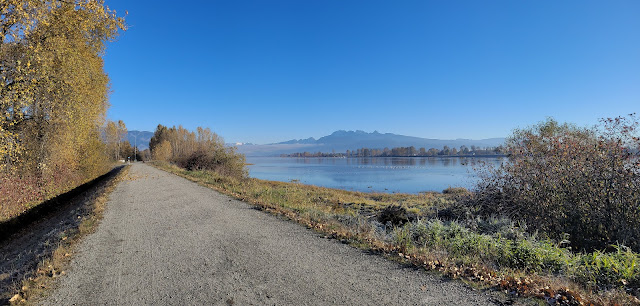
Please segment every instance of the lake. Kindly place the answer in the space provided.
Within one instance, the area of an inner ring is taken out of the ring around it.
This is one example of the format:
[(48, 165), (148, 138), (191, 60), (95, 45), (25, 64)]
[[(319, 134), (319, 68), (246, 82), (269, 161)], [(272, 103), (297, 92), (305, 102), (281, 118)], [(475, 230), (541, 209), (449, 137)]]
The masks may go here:
[(383, 157), (361, 158), (302, 158), (280, 157), (246, 157), (251, 177), (268, 180), (287, 182), (296, 181), (305, 184), (356, 191), (371, 192), (385, 192), (418, 193), (424, 191), (441, 191), (449, 187), (463, 187), (471, 189), (478, 179), (473, 169), (483, 162), (498, 165), (506, 158), (502, 157), (482, 158), (448, 157)]

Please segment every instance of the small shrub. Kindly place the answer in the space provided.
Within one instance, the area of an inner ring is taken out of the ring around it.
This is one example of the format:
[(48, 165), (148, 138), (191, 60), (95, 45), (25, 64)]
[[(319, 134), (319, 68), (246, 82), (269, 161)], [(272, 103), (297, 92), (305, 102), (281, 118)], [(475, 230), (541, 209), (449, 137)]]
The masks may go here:
[(402, 206), (396, 205), (390, 205), (383, 209), (380, 213), (377, 220), (383, 224), (391, 223), (394, 226), (400, 226), (406, 223), (411, 220), (415, 220), (415, 215), (408, 212), (406, 208)]
[(469, 192), (466, 188), (460, 187), (448, 187), (448, 188), (443, 190), (442, 193), (445, 194), (468, 194)]
[(481, 234), (493, 235), (499, 237), (511, 240), (518, 240), (527, 238), (526, 228), (527, 230), (527, 225), (520, 222), (515, 222), (509, 218), (492, 216), (485, 218), (476, 215), (476, 218), (467, 220), (466, 223), (469, 228), (478, 233)]
[(537, 231), (560, 241), (567, 232), (574, 248), (590, 251), (597, 249), (604, 250), (613, 244), (620, 243), (640, 251), (640, 138), (635, 136), (638, 123), (634, 116), (604, 120), (599, 128), (587, 129), (559, 123), (551, 119), (529, 129), (515, 131), (507, 141), (509, 160), (497, 169), (485, 169), (474, 195), (466, 203), (483, 216), (500, 215), (525, 222), (532, 231)]

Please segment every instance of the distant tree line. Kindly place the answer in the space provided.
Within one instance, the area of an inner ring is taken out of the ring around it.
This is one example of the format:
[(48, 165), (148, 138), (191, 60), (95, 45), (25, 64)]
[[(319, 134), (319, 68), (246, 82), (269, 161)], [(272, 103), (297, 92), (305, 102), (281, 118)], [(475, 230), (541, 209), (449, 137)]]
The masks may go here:
[(149, 144), (151, 156), (154, 160), (161, 161), (170, 162), (191, 171), (204, 170), (210, 170), (226, 176), (241, 178), (248, 176), (245, 167), (245, 159), (244, 155), (237, 153), (234, 147), (226, 147), (222, 138), (208, 128), (198, 127), (195, 132), (187, 130), (181, 126), (170, 128), (162, 125), (158, 125)]
[(355, 150), (348, 150), (344, 153), (305, 152), (288, 154), (282, 154), (281, 157), (426, 157), (449, 156), (500, 156), (505, 155), (505, 150), (502, 146), (496, 147), (489, 147), (481, 148), (473, 145), (469, 147), (464, 145), (459, 148), (452, 148), (445, 146), (441, 149), (432, 148), (428, 149), (422, 148), (417, 149), (413, 146), (407, 147), (401, 147), (378, 149), (362, 148)]

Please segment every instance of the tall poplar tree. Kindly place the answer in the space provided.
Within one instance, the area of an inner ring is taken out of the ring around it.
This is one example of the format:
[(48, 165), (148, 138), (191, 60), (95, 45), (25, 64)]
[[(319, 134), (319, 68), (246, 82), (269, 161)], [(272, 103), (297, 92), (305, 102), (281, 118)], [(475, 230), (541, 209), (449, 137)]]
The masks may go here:
[(124, 19), (119, 17), (100, 0), (1, 0), (0, 8), (0, 172), (35, 176), (44, 178), (55, 173), (64, 173), (86, 179), (104, 171), (104, 146), (99, 128), (103, 125), (108, 103), (109, 81), (103, 67), (103, 55), (106, 43), (115, 39), (119, 31), (125, 29)]

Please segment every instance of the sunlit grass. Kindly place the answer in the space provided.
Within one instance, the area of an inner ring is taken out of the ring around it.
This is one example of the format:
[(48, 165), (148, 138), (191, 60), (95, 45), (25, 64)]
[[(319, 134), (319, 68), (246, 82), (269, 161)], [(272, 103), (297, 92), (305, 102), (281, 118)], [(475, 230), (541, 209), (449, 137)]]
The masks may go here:
[[(462, 189), (447, 189), (444, 193), (396, 194), (354, 192), (299, 184), (250, 179), (240, 180), (221, 176), (211, 172), (199, 171), (192, 172), (164, 163), (156, 166), (252, 204), (274, 213), (283, 215), (329, 236), (349, 242), (355, 246), (399, 257), (428, 270), (437, 270), (452, 278), (462, 278), (482, 285), (500, 288), (515, 294), (550, 299), (559, 299), (578, 304), (582, 302), (636, 304), (640, 283), (640, 255), (622, 247), (618, 247), (615, 253), (575, 253), (564, 247), (564, 243), (540, 238), (526, 232), (525, 226), (503, 218), (472, 218), (456, 221), (447, 221), (436, 218), (441, 211), (454, 208), (468, 192)], [(390, 206), (399, 206), (414, 217), (404, 224), (381, 224), (378, 217)]]
[[(15, 217), (40, 204), (59, 195), (63, 194), (81, 185), (94, 179), (96, 177), (83, 177), (80, 173), (71, 171), (55, 171), (48, 177), (21, 176), (6, 174), (0, 177), (0, 222), (8, 220)], [(105, 173), (113, 167), (106, 167)]]

